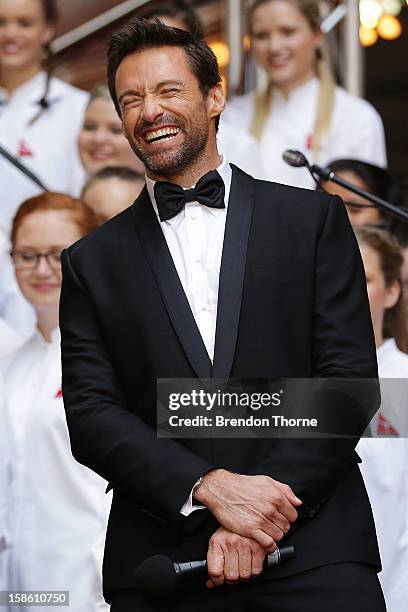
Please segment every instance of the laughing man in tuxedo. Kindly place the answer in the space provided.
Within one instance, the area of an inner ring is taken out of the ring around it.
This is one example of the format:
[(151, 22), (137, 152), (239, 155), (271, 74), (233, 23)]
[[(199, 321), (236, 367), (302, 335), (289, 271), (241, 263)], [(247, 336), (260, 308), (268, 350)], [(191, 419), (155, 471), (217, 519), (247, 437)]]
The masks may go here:
[[(146, 166), (146, 187), (131, 207), (63, 253), (63, 285), (61, 303), (63, 391), (74, 457), (108, 480), (114, 491), (104, 557), (104, 593), (114, 612), (158, 610), (220, 610), (339, 611), (379, 612), (385, 609), (376, 573), (380, 566), (372, 515), (355, 454), (356, 439), (206, 440), (169, 440), (156, 438), (156, 378), (377, 377), (376, 358), (361, 259), (343, 204), (337, 197), (256, 180), (219, 157), (216, 142), (217, 124), (225, 103), (216, 58), (206, 44), (182, 31), (142, 20), (133, 20), (111, 39), (108, 51), (108, 77), (111, 94), (133, 150)], [(160, 553), (177, 560), (208, 558), (209, 581), (199, 590), (177, 592), (163, 601), (148, 600), (135, 588), (134, 570), (145, 558)], [(247, 580), (261, 572), (264, 557), (282, 539), (296, 548), (296, 558), (269, 572), (268, 580)]]

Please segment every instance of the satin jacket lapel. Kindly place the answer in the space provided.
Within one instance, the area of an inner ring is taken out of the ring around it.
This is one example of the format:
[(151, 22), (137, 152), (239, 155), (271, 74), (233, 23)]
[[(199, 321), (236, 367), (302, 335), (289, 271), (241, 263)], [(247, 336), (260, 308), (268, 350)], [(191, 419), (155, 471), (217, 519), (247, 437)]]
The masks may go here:
[(145, 187), (132, 208), (136, 229), (151, 269), (155, 277), (165, 305), (173, 325), (186, 355), (198, 376), (202, 378), (210, 378), (212, 365), (183, 288), (166, 242)]
[(233, 172), (226, 224), (219, 283), (216, 332), (213, 372), (213, 378), (228, 378), (231, 371), (236, 345), (241, 307), (243, 286), (246, 262), (247, 246), (254, 202), (254, 180), (236, 167), (232, 165)]

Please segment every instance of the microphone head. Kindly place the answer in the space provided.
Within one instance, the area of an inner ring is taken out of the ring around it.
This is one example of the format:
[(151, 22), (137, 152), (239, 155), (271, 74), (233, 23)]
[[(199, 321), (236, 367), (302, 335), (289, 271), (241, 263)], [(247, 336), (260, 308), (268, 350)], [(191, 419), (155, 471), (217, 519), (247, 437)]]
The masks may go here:
[(164, 597), (170, 593), (175, 589), (177, 580), (177, 574), (173, 563), (170, 558), (163, 555), (155, 555), (144, 560), (137, 568), (134, 575), (135, 579), (135, 583), (138, 589), (145, 594), (151, 597)]
[(309, 163), (304, 154), (299, 151), (295, 150), (288, 149), (284, 151), (282, 156), (283, 160), (289, 165), (293, 167), (308, 167)]

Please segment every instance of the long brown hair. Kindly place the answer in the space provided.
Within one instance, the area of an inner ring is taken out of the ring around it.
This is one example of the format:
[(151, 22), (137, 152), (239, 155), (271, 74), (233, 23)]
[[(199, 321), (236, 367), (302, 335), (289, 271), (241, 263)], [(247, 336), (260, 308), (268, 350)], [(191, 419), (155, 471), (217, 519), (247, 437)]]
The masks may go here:
[[(311, 144), (311, 148), (314, 161), (318, 160), (319, 154), (323, 139), (329, 133), (335, 98), (335, 82), (328, 63), (325, 58), (323, 48), (316, 49), (315, 71), (320, 83), (317, 104), (316, 115)], [(273, 84), (270, 80), (265, 90), (261, 91), (256, 95), (254, 112), (250, 128), (250, 132), (256, 139), (260, 140), (268, 117), (272, 107), (273, 100), (272, 92)], [(321, 23), (319, 5), (318, 0), (286, 0), (297, 8), (307, 20), (312, 31), (319, 31)], [(251, 37), (251, 27), (253, 14), (258, 7), (275, 0), (255, 0), (251, 4), (247, 15), (248, 32)]]
[[(368, 246), (378, 253), (380, 264), (386, 287), (389, 287), (396, 282), (401, 286), (401, 270), (403, 263), (403, 258), (400, 246), (396, 238), (386, 230), (370, 226), (355, 228), (357, 239), (360, 245)], [(408, 353), (408, 339), (406, 313), (402, 292), (400, 292), (399, 298), (394, 306), (385, 310), (383, 325), (383, 334), (384, 338), (394, 338), (399, 349), (404, 352)]]
[(81, 235), (85, 235), (100, 225), (100, 221), (92, 209), (88, 207), (85, 203), (68, 195), (54, 192), (45, 192), (28, 199), (23, 202), (18, 209), (13, 220), (11, 234), (11, 242), (14, 247), (16, 241), (18, 230), (21, 225), (24, 218), (38, 211), (68, 211), (72, 220), (79, 228)]

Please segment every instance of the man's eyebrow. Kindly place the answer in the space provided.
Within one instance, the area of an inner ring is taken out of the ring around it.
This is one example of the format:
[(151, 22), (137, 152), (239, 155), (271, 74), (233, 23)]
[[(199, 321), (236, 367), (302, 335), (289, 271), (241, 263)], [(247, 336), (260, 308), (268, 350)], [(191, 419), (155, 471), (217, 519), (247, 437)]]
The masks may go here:
[(128, 96), (129, 95), (140, 95), (140, 93), (134, 90), (130, 89), (126, 90), (119, 96), (118, 101), (120, 103), (124, 97)]
[(181, 81), (177, 80), (166, 80), (161, 82), (160, 82), (156, 85), (156, 89), (159, 89), (166, 86), (174, 86), (181, 87), (185, 84)]
[[(173, 86), (181, 88), (184, 84), (183, 81), (175, 80), (165, 80), (156, 84), (155, 89), (156, 91), (164, 87)], [(142, 95), (138, 91), (131, 89), (127, 89), (119, 96), (118, 100), (119, 104), (123, 99), (125, 97), (129, 95), (139, 96)]]

